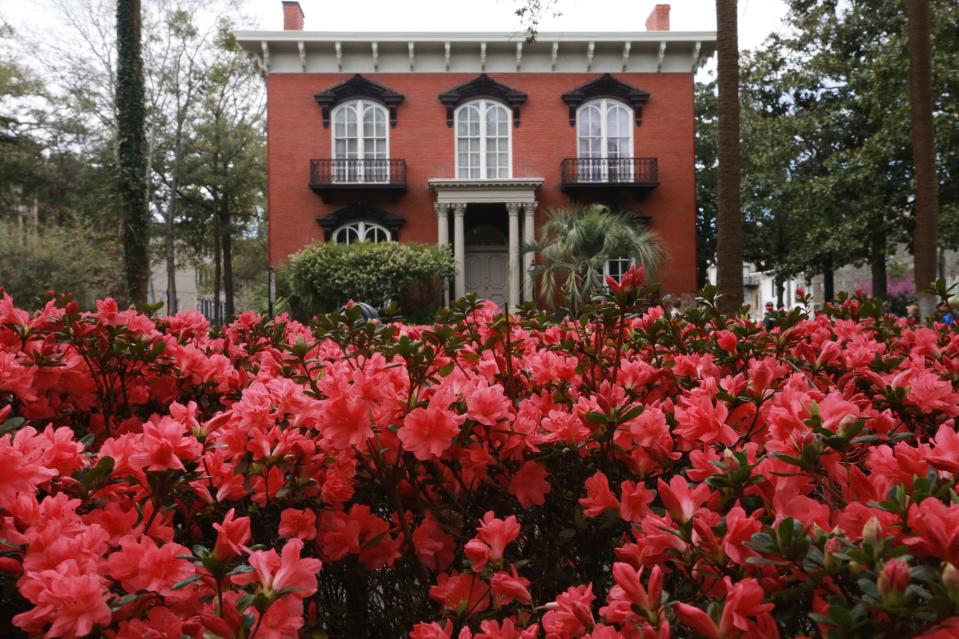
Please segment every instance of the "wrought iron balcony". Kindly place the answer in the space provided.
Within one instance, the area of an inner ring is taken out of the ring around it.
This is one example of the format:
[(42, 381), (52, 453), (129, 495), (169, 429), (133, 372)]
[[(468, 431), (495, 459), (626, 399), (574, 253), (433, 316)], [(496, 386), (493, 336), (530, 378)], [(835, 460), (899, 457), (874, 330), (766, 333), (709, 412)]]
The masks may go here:
[(384, 191), (396, 195), (405, 193), (407, 189), (406, 162), (401, 159), (313, 159), (310, 164), (310, 188), (326, 201), (336, 192), (362, 192), (372, 190)]
[(562, 187), (564, 191), (606, 189), (610, 188), (636, 190), (644, 193), (658, 186), (658, 158), (644, 158), (622, 157), (620, 158), (569, 158), (562, 161), (561, 165)]

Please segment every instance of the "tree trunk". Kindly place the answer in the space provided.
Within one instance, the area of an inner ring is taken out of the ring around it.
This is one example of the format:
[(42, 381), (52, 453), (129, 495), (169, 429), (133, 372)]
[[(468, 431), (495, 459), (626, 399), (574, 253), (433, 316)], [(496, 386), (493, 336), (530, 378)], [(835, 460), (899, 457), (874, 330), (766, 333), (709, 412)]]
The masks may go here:
[(148, 250), (149, 228), (149, 213), (147, 209), (144, 86), (141, 44), (141, 0), (117, 0), (117, 79), (116, 98), (118, 147), (118, 171), (117, 188), (121, 210), (124, 264), (128, 299), (135, 304), (146, 304), (150, 266)]
[(740, 122), (738, 49), (737, 0), (716, 0), (717, 24), (718, 147), (717, 194), (717, 283), (720, 293), (719, 306), (724, 312), (731, 313), (738, 311), (743, 302), (743, 258), (742, 215), (740, 207), (740, 159), (739, 154)]
[(697, 289), (700, 290), (704, 288), (708, 282), (708, 261), (705, 255), (699, 254), (697, 256)]
[(175, 223), (179, 184), (180, 178), (184, 119), (181, 115), (182, 111), (178, 110), (178, 118), (175, 132), (174, 145), (174, 159), (170, 190), (170, 198), (165, 219), (165, 238), (167, 285), (167, 306), (168, 314), (173, 315), (179, 311), (178, 304), (176, 282), (175, 229)]
[(872, 296), (877, 298), (884, 299), (888, 298), (887, 285), (886, 250), (886, 236), (882, 231), (873, 233), (870, 245), (870, 259), (872, 290)]
[(932, 113), (931, 78), (931, 36), (929, 0), (907, 0), (909, 63), (909, 87), (912, 146), (916, 176), (916, 196), (914, 250), (914, 271), (921, 318), (931, 317), (935, 310), (936, 298), (934, 294), (924, 292), (936, 279), (936, 257), (938, 216), (938, 179), (935, 162), (935, 148)]
[(221, 284), (221, 234), (218, 213), (214, 210), (213, 220), (214, 224), (213, 234), (214, 238), (213, 249), (214, 255), (213, 302), (213, 321), (215, 325), (220, 325), (223, 321), (220, 302)]
[(823, 271), (823, 296), (825, 302), (833, 302), (835, 295), (835, 282), (834, 277), (835, 273), (830, 263)]
[(176, 278), (175, 235), (174, 221), (175, 222), (178, 181), (178, 171), (174, 169), (170, 199), (165, 217), (165, 242), (167, 285), (167, 315), (174, 315), (179, 312), (178, 305)]
[(232, 321), (234, 315), (234, 292), (232, 266), (232, 227), (229, 197), (223, 196), (221, 203), (222, 216), (220, 222), (220, 229), (222, 237), (221, 244), (223, 259), (224, 305), (225, 303), (224, 322)]

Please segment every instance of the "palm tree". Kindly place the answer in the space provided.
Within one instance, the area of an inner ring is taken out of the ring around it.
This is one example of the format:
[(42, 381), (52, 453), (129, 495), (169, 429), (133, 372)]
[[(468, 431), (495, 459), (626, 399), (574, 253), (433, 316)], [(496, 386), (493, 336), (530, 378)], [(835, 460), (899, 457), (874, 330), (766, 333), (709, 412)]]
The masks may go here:
[(590, 205), (582, 208), (569, 208), (552, 210), (547, 221), (542, 227), (540, 240), (524, 249), (538, 253), (541, 262), (534, 269), (541, 277), (541, 290), (548, 299), (554, 300), (557, 292), (561, 293), (573, 314), (603, 285), (604, 266), (607, 260), (614, 258), (632, 258), (638, 266), (653, 269), (662, 261), (663, 253), (658, 238), (644, 228), (644, 221), (633, 211), (612, 211), (604, 205)]
[(718, 97), (717, 104), (718, 128), (717, 213), (717, 283), (720, 293), (719, 306), (724, 312), (731, 313), (738, 311), (743, 302), (743, 261), (742, 216), (740, 204), (740, 122), (737, 9), (737, 0), (716, 0), (717, 26), (717, 75)]
[(931, 285), (936, 278), (937, 258), (938, 192), (938, 180), (935, 161), (935, 148), (932, 115), (931, 74), (930, 9), (928, 0), (907, 0), (907, 30), (910, 59), (909, 72), (909, 86), (912, 144), (916, 176), (916, 201), (914, 247), (914, 271), (921, 316), (931, 317), (935, 309), (935, 295), (921, 292)]
[(146, 188), (146, 158), (144, 84), (141, 42), (142, 17), (140, 0), (117, 0), (116, 26), (117, 36), (117, 73), (116, 96), (117, 122), (117, 157), (118, 171), (117, 188), (123, 219), (122, 236), (128, 300), (138, 304), (146, 303), (149, 274), (148, 242), (149, 238), (149, 218)]

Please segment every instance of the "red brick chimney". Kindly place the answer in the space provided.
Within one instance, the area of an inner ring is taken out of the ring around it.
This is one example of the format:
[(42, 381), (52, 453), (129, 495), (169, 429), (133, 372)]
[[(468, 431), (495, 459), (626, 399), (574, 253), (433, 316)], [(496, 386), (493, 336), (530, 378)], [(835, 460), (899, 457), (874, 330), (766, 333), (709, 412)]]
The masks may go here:
[(283, 0), (284, 30), (303, 30), (304, 26), (304, 14), (299, 2), (296, 0)]
[(646, 24), (647, 31), (670, 31), (669, 21), (670, 4), (656, 4), (647, 19)]

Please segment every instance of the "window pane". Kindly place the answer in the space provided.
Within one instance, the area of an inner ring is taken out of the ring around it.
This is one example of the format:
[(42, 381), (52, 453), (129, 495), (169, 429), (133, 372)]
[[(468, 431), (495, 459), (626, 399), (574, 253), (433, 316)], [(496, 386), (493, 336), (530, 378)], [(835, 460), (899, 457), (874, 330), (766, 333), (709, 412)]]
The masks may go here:
[(607, 273), (618, 282), (629, 268), (631, 265), (632, 260), (629, 258), (615, 258), (607, 261)]
[(349, 137), (356, 137), (358, 134), (356, 110), (352, 107), (346, 107), (344, 110), (345, 114), (346, 134)]

